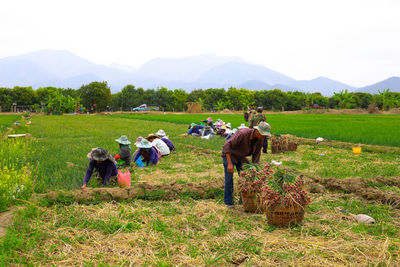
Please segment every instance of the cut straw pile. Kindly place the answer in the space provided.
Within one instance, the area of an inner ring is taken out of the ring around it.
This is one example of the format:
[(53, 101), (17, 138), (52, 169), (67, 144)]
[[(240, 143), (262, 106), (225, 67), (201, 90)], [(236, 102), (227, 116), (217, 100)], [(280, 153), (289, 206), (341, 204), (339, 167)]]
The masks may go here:
[[(95, 206), (73, 205), (66, 207), (43, 208), (46, 215), (32, 223), (32, 227), (37, 228), (46, 233), (44, 251), (40, 252), (52, 257), (51, 261), (43, 262), (41, 258), (37, 258), (37, 264), (78, 265), (89, 262), (94, 264), (105, 263), (112, 265), (133, 266), (163, 262), (173, 265), (195, 266), (211, 264), (220, 265), (254, 264), (256, 266), (283, 265), (306, 266), (371, 265), (381, 264), (386, 265), (399, 265), (399, 252), (390, 252), (389, 247), (393, 244), (398, 247), (400, 243), (399, 239), (390, 239), (384, 236), (373, 236), (354, 232), (351, 228), (356, 222), (321, 204), (321, 209), (314, 212), (308, 211), (302, 227), (275, 229), (267, 226), (264, 215), (247, 214), (239, 207), (233, 210), (226, 209), (224, 205), (209, 200), (195, 201), (178, 201), (160, 202), (137, 201), (126, 204), (121, 204), (114, 202), (100, 204)], [(122, 226), (111, 233), (104, 233), (100, 222), (110, 223), (116, 221)], [(71, 226), (70, 220), (72, 216), (82, 216), (82, 225)], [(95, 229), (84, 222), (99, 222), (100, 228)], [(129, 223), (134, 223), (138, 229), (127, 230)], [(324, 202), (330, 196), (324, 195)], [(313, 201), (323, 201), (321, 197)], [(330, 197), (331, 202), (336, 198)]]

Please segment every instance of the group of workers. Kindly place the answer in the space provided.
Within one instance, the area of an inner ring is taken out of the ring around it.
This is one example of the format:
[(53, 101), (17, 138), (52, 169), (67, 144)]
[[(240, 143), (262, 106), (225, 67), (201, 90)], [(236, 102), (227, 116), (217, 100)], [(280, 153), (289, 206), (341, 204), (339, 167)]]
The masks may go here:
[[(252, 156), (252, 163), (259, 163), (261, 152), (267, 153), (268, 144), (268, 140), (271, 136), (270, 132), (271, 128), (266, 119), (262, 107), (258, 107), (255, 112), (252, 106), (248, 111), (249, 128), (243, 123), (236, 129), (231, 129), (231, 123), (225, 123), (219, 118), (214, 124), (212, 118), (208, 118), (199, 124), (192, 123), (189, 128), (187, 135), (207, 137), (218, 135), (224, 136), (227, 140), (223, 146), (221, 155), (224, 169), (225, 182), (224, 197), (224, 202), (228, 208), (234, 208), (233, 191), (233, 176), (235, 166), (239, 175), (244, 163), (249, 163), (247, 157)], [(138, 166), (145, 166), (157, 164), (161, 158), (175, 152), (175, 147), (174, 145), (163, 130), (159, 130), (156, 134), (149, 134), (146, 138), (138, 137), (135, 144), (137, 148), (133, 160), (131, 160), (132, 151), (130, 145), (131, 143), (125, 135), (116, 140), (119, 144), (119, 152), (113, 157), (106, 149), (99, 147), (94, 149), (88, 154), (89, 162), (89, 166), (86, 172), (83, 184), (82, 189), (86, 188), (94, 169), (97, 169), (99, 176), (102, 180), (103, 187), (109, 182), (111, 177), (115, 177), (118, 172), (117, 168), (129, 168), (133, 161)]]
[(84, 178), (82, 189), (85, 189), (92, 175), (94, 170), (97, 170), (99, 178), (100, 178), (103, 186), (105, 186), (109, 183), (111, 178), (116, 177), (118, 173), (118, 169), (124, 170), (132, 166), (145, 167), (149, 165), (156, 165), (162, 157), (166, 157), (171, 153), (176, 153), (175, 146), (162, 129), (160, 129), (156, 134), (150, 134), (145, 138), (139, 136), (135, 145), (138, 149), (133, 154), (134, 156), (132, 161), (132, 154), (131, 143), (125, 134), (118, 139), (114, 140), (119, 143), (119, 152), (114, 156), (111, 155), (109, 151), (101, 147), (94, 148), (88, 155), (89, 165)]
[[(208, 139), (215, 136), (219, 135), (224, 137), (228, 140), (238, 129), (234, 128), (233, 130), (230, 122), (226, 123), (223, 120), (219, 119), (214, 123), (212, 118), (210, 117), (205, 120), (200, 121), (200, 124), (192, 123), (189, 126), (189, 130), (186, 135), (199, 136), (202, 138)], [(243, 124), (237, 128), (242, 128), (246, 127), (243, 122)]]

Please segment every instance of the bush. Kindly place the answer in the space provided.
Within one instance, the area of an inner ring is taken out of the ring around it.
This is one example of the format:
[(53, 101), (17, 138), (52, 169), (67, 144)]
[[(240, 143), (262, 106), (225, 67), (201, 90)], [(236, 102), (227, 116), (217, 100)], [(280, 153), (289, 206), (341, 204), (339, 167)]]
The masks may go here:
[(26, 160), (28, 152), (26, 140), (13, 140), (5, 139), (0, 141), (0, 212), (6, 210), (16, 198), (25, 198), (29, 196), (33, 185), (32, 178), (31, 165)]

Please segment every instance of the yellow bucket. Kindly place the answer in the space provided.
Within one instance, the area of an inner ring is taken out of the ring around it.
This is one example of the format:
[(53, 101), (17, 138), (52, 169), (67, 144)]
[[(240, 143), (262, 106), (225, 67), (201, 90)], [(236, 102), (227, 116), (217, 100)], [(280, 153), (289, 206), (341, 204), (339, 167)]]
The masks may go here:
[(360, 147), (352, 147), (353, 154), (357, 155), (360, 154), (361, 154), (362, 148)]

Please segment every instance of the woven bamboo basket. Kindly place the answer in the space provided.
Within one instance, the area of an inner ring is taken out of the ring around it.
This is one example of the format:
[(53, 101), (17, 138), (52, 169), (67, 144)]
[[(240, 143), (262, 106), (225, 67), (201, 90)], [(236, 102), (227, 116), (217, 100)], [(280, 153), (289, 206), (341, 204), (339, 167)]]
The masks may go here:
[(245, 212), (259, 213), (263, 213), (264, 211), (260, 196), (259, 195), (258, 193), (254, 192), (242, 192), (241, 195), (242, 195), (243, 207)]
[(267, 209), (265, 213), (266, 213), (267, 220), (268, 224), (278, 226), (284, 227), (285, 226), (294, 225), (298, 224), (302, 222), (304, 218), (304, 208), (301, 206), (297, 204), (294, 205), (289, 207), (284, 207), (280, 205), (275, 205)]

